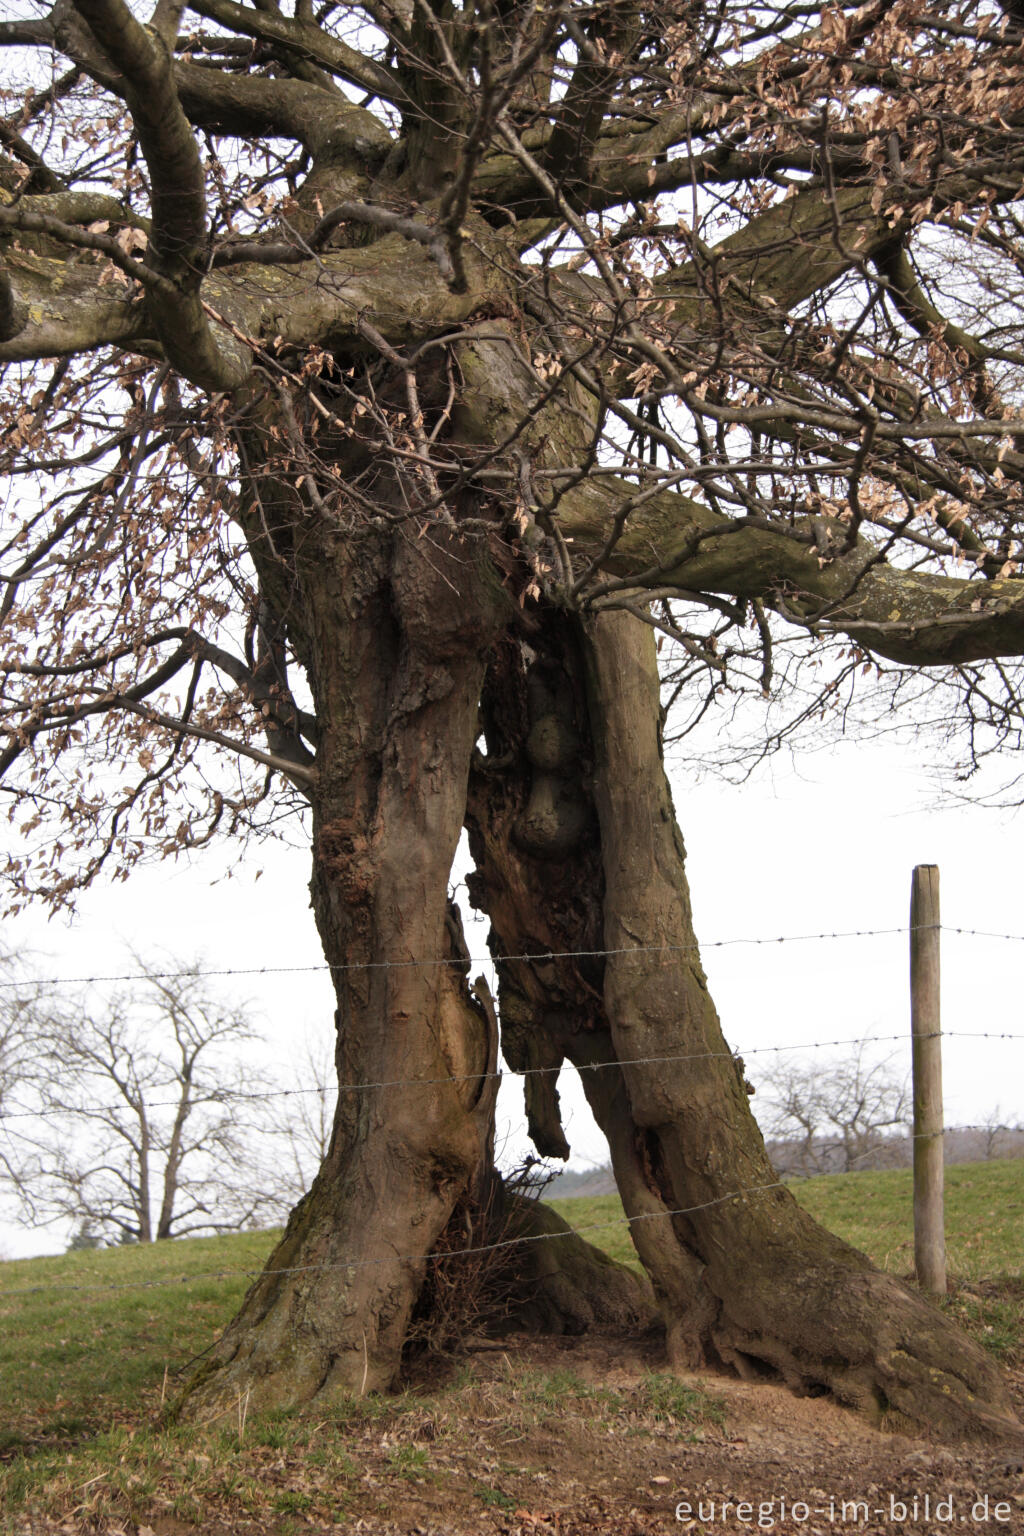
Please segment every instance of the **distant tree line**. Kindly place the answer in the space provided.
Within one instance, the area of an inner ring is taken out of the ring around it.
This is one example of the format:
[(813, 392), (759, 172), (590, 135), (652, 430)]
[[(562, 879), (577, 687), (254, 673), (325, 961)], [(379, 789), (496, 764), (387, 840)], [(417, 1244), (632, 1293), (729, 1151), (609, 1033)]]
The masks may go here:
[[(774, 1166), (785, 1177), (803, 1178), (825, 1173), (906, 1168), (912, 1165), (912, 1140), (909, 1133), (888, 1135), (879, 1139), (854, 1167), (845, 1168), (840, 1149), (826, 1143), (814, 1148), (809, 1158), (801, 1142), (770, 1139), (765, 1143)], [(944, 1154), (947, 1165), (984, 1162), (996, 1159), (1024, 1157), (1024, 1126), (995, 1123), (991, 1118), (988, 1124), (964, 1128), (951, 1126), (944, 1133)]]
[[(843, 1058), (787, 1060), (758, 1075), (754, 1105), (772, 1163), (781, 1176), (799, 1178), (827, 1174), (909, 1167), (913, 1158), (911, 1091), (906, 1074), (901, 1074), (892, 1056), (878, 1058), (863, 1044)], [(973, 1126), (947, 1128), (944, 1139), (947, 1164), (987, 1161), (996, 1158), (1024, 1157), (1024, 1124), (997, 1105)], [(550, 1192), (559, 1198), (597, 1196), (614, 1192), (615, 1182), (609, 1165), (556, 1174)]]

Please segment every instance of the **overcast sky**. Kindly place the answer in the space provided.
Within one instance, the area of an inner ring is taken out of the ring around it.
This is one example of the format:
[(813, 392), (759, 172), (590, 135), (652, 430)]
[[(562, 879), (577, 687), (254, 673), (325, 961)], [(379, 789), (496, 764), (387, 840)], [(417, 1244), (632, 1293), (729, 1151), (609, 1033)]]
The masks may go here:
[[(998, 1104), (1007, 1120), (1023, 1119), (1024, 1042), (955, 1038), (959, 1032), (1024, 1035), (1018, 996), (1024, 942), (957, 936), (955, 927), (1024, 935), (1024, 821), (1015, 813), (968, 806), (939, 792), (924, 753), (935, 749), (866, 742), (804, 755), (799, 773), (782, 758), (741, 787), (710, 780), (693, 786), (674, 770), (676, 809), (685, 838), (698, 937), (729, 1044), (743, 1053), (754, 1081), (763, 1063), (778, 1059), (767, 1047), (798, 1045), (802, 1059), (826, 1062), (830, 1053), (812, 1043), (864, 1036), (898, 1036), (878, 1048), (909, 1064), (908, 956), (906, 931), (886, 937), (775, 941), (778, 937), (907, 927), (911, 870), (916, 863), (938, 863), (942, 884), (944, 1072), (947, 1124), (985, 1121)], [(298, 1036), (330, 1037), (333, 1002), (308, 904), (306, 851), (269, 844), (253, 849), (229, 879), (225, 854), (210, 849), (191, 864), (139, 870), (127, 884), (97, 888), (85, 897), (72, 924), (30, 913), (4, 925), (7, 944), (34, 951), (37, 973), (66, 978), (124, 971), (126, 944), (147, 956), (201, 957), (211, 969), (254, 971), (220, 981), (223, 994), (250, 1003), (270, 1042), (267, 1064), (294, 1060)], [(564, 1072), (560, 1083), (575, 1163), (604, 1161), (604, 1144), (587, 1112), (573, 1074)], [(507, 1077), (498, 1105), (508, 1158), (525, 1151), (519, 1082)], [(0, 1251), (11, 1256), (63, 1247), (53, 1233), (21, 1231), (0, 1226)], [(479, 923), (470, 929), (471, 952), (484, 958), (486, 929)], [(309, 968), (285, 974), (257, 974), (273, 967)]]

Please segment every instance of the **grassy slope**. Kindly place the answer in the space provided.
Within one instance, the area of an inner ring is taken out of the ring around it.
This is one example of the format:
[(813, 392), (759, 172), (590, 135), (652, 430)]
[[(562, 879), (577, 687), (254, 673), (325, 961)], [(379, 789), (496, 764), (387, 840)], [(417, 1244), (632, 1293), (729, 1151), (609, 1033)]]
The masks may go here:
[[(255, 1425), (246, 1434), (246, 1456), (240, 1461), (239, 1426), (224, 1424), (214, 1433), (235, 1446), (230, 1465), (195, 1430), (146, 1428), (147, 1412), (176, 1393), (179, 1380), (235, 1310), (248, 1282), (245, 1272), (258, 1271), (273, 1238), (270, 1233), (256, 1233), (0, 1264), (0, 1507), (0, 1521), (27, 1498), (58, 1512), (73, 1506), (96, 1515), (113, 1509), (163, 1507), (188, 1520), (208, 1516), (221, 1500), (256, 1511), (303, 1514), (290, 1483), (270, 1504), (258, 1462), (279, 1443), (308, 1433), (298, 1425)], [(949, 1169), (948, 1229), (952, 1268), (971, 1277), (948, 1303), (974, 1333), (1003, 1357), (1019, 1357), (1024, 1321), (1024, 1159)], [(911, 1266), (909, 1174), (900, 1172), (827, 1177), (796, 1186), (796, 1194), (815, 1215), (888, 1268), (905, 1273)], [(551, 1202), (614, 1257), (635, 1261), (616, 1197)], [(359, 1477), (346, 1458), (354, 1426), (349, 1422), (342, 1437), (327, 1436), (317, 1450), (325, 1490)], [(363, 1418), (379, 1412), (402, 1417), (402, 1399), (377, 1409), (369, 1399), (351, 1410)], [(308, 1446), (299, 1460), (311, 1467)]]
[(224, 1275), (221, 1271), (250, 1269), (256, 1274), (268, 1256), (271, 1234), (261, 1232), (138, 1247), (86, 1252), (0, 1264), (0, 1402), (8, 1405), (0, 1420), (0, 1453), (7, 1437), (30, 1433), (33, 1423), (74, 1434), (85, 1420), (108, 1419), (155, 1382), (159, 1388), (167, 1367), (170, 1394), (174, 1391), (175, 1374), (206, 1347), (238, 1306), (250, 1280), (243, 1274)]
[[(168, 1372), (168, 1391), (173, 1394), (176, 1374), (201, 1351), (236, 1308), (248, 1283), (248, 1276), (224, 1271), (259, 1270), (271, 1243), (270, 1233), (251, 1233), (0, 1264), (0, 1402), (20, 1404), (19, 1416), (80, 1418), (84, 1404), (111, 1409)], [(1024, 1159), (947, 1169), (947, 1237), (951, 1272), (972, 1281), (1024, 1274)], [(912, 1270), (910, 1173), (901, 1171), (828, 1176), (792, 1186), (810, 1213), (870, 1255), (876, 1264), (903, 1274)], [(625, 1263), (637, 1263), (617, 1196), (551, 1202), (591, 1240)]]

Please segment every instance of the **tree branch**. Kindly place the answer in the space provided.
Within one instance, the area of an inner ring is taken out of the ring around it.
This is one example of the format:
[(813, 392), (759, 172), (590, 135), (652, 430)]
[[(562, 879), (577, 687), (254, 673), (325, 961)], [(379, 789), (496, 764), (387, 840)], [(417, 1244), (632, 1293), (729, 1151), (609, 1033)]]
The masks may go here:
[(251, 9), (229, 0), (189, 0), (191, 10), (229, 29), (260, 40), (284, 45), (300, 57), (389, 101), (398, 102), (405, 97), (398, 76), (327, 33), (313, 22), (287, 19), (281, 12)]
[[(794, 623), (817, 631), (843, 631), (873, 653), (907, 664), (938, 665), (971, 661), (997, 655), (1024, 655), (1024, 582), (1008, 578), (979, 582), (877, 563), (877, 550), (863, 541), (847, 556), (823, 563), (813, 536), (810, 518), (799, 519), (790, 530), (744, 525), (718, 515), (679, 492), (663, 492), (638, 505), (603, 564), (623, 585), (677, 587), (761, 601)], [(593, 480), (569, 495), (560, 510), (561, 528), (577, 549), (603, 549), (622, 502), (635, 495), (635, 489), (610, 477)]]
[(206, 217), (204, 172), (192, 130), (174, 86), (172, 58), (163, 39), (137, 21), (123, 0), (74, 0), (74, 5), (120, 78), (120, 91), (129, 107), (150, 174), (152, 211), (151, 251), (154, 267), (172, 286), (149, 291), (149, 309), (167, 357), (184, 376), (207, 390), (227, 390), (243, 382), (251, 368), (251, 354), (228, 332), (215, 333), (199, 300), (199, 290), (205, 265)]
[[(152, 266), (130, 254), (116, 238), (68, 223), (39, 211), (29, 204), (22, 203), (12, 208), (0, 207), (0, 231), (21, 231), (44, 234), (70, 247), (100, 252), (131, 279), (140, 283), (155, 293), (173, 302), (177, 295), (177, 287)], [(122, 217), (122, 223), (130, 222)]]

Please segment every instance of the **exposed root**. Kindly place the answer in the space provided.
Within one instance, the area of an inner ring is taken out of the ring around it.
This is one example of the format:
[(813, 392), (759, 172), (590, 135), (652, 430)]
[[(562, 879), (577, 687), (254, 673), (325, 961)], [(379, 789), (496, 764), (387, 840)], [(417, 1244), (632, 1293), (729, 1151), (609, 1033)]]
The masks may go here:
[(748, 1379), (768, 1370), (801, 1395), (829, 1393), (884, 1427), (896, 1424), (944, 1439), (1019, 1437), (1022, 1428), (1013, 1413), (1006, 1385), (996, 1364), (930, 1302), (895, 1278), (870, 1269), (830, 1267), (823, 1273), (800, 1276), (798, 1287), (790, 1288), (782, 1275), (773, 1287), (776, 1301), (762, 1327), (752, 1327), (736, 1317), (736, 1297), (731, 1297), (714, 1332), (714, 1345), (722, 1359)]

